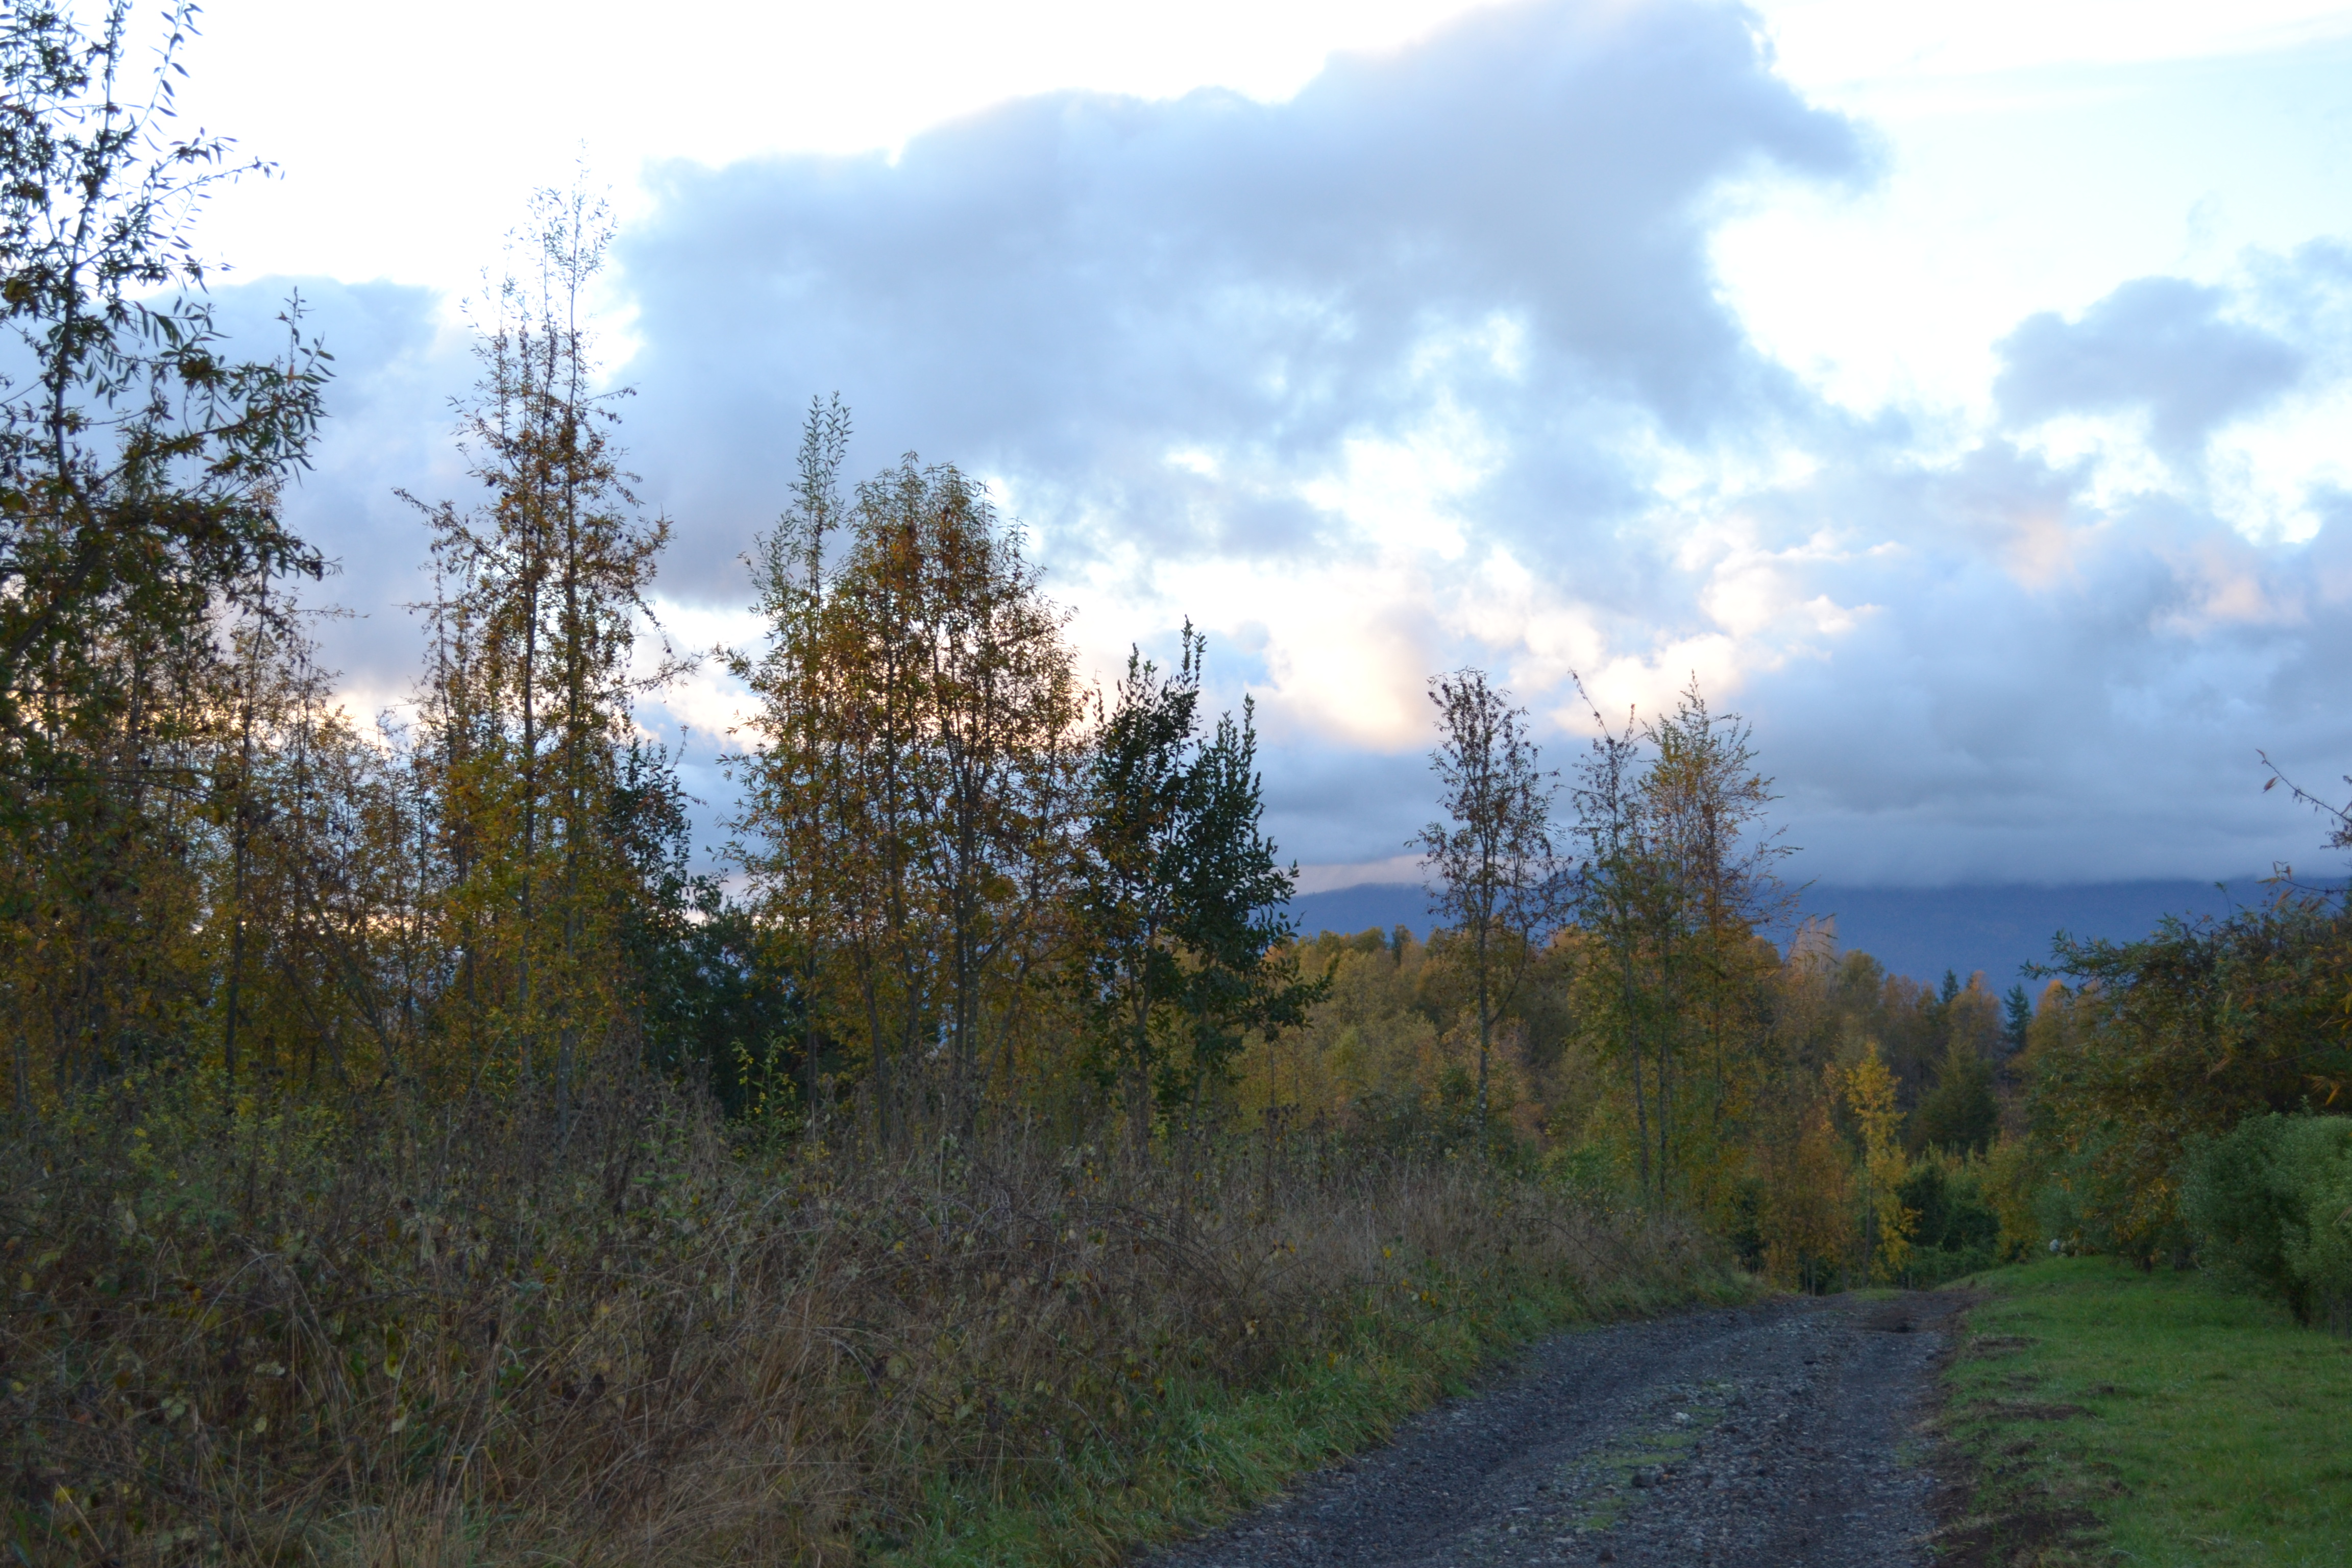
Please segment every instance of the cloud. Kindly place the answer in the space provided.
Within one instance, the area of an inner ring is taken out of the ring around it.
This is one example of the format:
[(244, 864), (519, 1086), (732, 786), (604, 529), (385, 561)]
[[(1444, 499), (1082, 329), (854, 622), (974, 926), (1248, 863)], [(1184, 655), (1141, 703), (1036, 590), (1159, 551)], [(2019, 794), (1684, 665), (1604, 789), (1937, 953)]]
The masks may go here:
[(351, 613), (314, 626), (326, 667), (341, 672), (345, 689), (363, 713), (406, 696), (418, 668), (419, 629), (405, 606), (431, 596), (424, 517), (394, 492), (404, 488), (425, 500), (467, 500), (471, 485), (452, 439), (451, 399), (464, 393), (474, 372), (465, 336), (436, 290), (382, 282), (347, 283), (322, 278), (271, 278), (215, 290), (215, 321), (241, 356), (280, 353), (287, 332), (280, 318), (291, 298), (299, 297), (303, 333), (333, 356), (323, 420), (308, 470), (299, 475), (285, 500), (289, 521), (330, 557), (332, 574), (310, 597)]
[[(1622, 512), (1641, 489), (1608, 447), (1622, 433), (1701, 437), (1798, 397), (1715, 298), (1706, 248), (1708, 194), (1762, 162), (1842, 180), (1864, 166), (1854, 131), (1780, 84), (1741, 12), (1688, 4), (1522, 6), (1475, 16), (1410, 51), (1339, 59), (1293, 100), (1265, 105), (1217, 90), (1159, 103), (1070, 92), (1013, 103), (915, 138), (897, 159), (798, 157), (657, 172), (656, 212), (620, 249), (645, 350), (631, 367), (678, 515), (751, 521), (773, 508), (789, 437), (811, 393), (843, 391), (882, 456), (911, 444), (1003, 479), (1062, 560), (1109, 561), (1123, 544), (1168, 554), (1293, 558), (1352, 545), (1360, 510), (1332, 498), (1435, 445), (1451, 454), (1507, 442), (1519, 460), (1434, 499), (1487, 527), (1550, 527), (1565, 513)], [(680, 565), (699, 581), (724, 584), (732, 549), (704, 549)]]
[(2003, 416), (2013, 427), (2033, 424), (2064, 414), (2141, 413), (2147, 417), (2149, 445), (2175, 465), (2195, 462), (2210, 435), (2222, 424), (2263, 408), (2294, 385), (2306, 366), (2303, 353), (2263, 330), (2227, 318), (2228, 292), (2175, 277), (2149, 277), (2124, 283), (2070, 322), (2053, 311), (2027, 318), (1997, 346), (2004, 364), (1994, 391)]
[[(2078, 315), (2031, 314), (1998, 341), (1994, 420), (1921, 402), (1862, 420), (1760, 350), (1728, 304), (1710, 258), (1733, 186), (1867, 192), (1875, 173), (1870, 129), (1812, 106), (1780, 78), (1743, 11), (1689, 0), (1630, 6), (1570, 0), (1483, 12), (1407, 50), (1338, 60), (1292, 100), (1267, 104), (1213, 90), (1160, 101), (1066, 92), (1006, 104), (918, 135), (896, 156), (768, 158), (651, 171), (652, 204), (617, 249), (635, 387), (622, 437), (677, 533), (662, 586), (699, 637), (745, 602), (737, 556), (779, 508), (808, 398), (839, 390), (856, 411), (863, 470), (913, 447), (984, 478), (1031, 533), (1088, 658), (1109, 668), (1133, 640), (1163, 654), (1185, 615), (1209, 629), (1220, 701), (1258, 697), (1272, 831), (1328, 886), (1347, 865), (1381, 876), (1431, 810), (1423, 679), (1470, 661), (1496, 670), (1545, 725), (1555, 763), (1572, 765), (1587, 722), (1570, 671), (1612, 711), (1656, 712), (1692, 678), (1752, 720), (1809, 875), (1846, 883), (2240, 874), (2308, 841), (2308, 826), (2258, 797), (2257, 745), (2317, 778), (2341, 772), (2340, 673), (2352, 651), (2352, 475), (2317, 458), (2352, 387), (2352, 268), (2340, 247), (2250, 258), (2230, 277), (2126, 281)], [(318, 286), (321, 324), (343, 362), (318, 469), (296, 504), (349, 567), (341, 586), (373, 618), (341, 632), (347, 664), (394, 691), (411, 667), (424, 532), (390, 490), (464, 497), (445, 406), (467, 368), (438, 300), (380, 285)], [(729, 694), (706, 680), (672, 716), (719, 723)], [(2105, 422), (2089, 447), (2058, 438), (2067, 422)]]

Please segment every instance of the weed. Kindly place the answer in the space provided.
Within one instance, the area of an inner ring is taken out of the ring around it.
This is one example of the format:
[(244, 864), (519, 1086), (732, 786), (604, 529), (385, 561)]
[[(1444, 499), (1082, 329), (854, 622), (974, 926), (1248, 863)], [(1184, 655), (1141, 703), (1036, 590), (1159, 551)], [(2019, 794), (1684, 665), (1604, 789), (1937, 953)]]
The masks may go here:
[(225, 1119), (211, 1094), (152, 1086), (139, 1098), (18, 1127), (0, 1156), (0, 1258), (8, 1289), (0, 1338), (0, 1461), (11, 1489), (8, 1538), (26, 1563), (236, 1562), (448, 1564), (553, 1558), (582, 1562), (1095, 1561), (1260, 1498), (1297, 1468), (1363, 1445), (1507, 1344), (1575, 1316), (1610, 1316), (1736, 1283), (1691, 1229), (1456, 1162), (1430, 1167), (1197, 1160), (1186, 1177), (1012, 1135), (893, 1163), (738, 1150), (696, 1100), (644, 1087), (574, 1114), (568, 1143), (516, 1106), (355, 1122), (249, 1106)]

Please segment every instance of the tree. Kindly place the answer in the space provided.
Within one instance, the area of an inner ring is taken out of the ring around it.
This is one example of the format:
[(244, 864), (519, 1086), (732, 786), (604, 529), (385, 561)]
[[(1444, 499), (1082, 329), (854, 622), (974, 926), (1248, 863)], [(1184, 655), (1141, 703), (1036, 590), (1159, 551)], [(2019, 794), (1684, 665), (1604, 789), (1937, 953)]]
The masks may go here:
[(1123, 1086), (1131, 1142), (1139, 1152), (1150, 1146), (1155, 1069), (1162, 1054), (1153, 1036), (1154, 1022), (1183, 994), (1184, 978), (1175, 937), (1184, 866), (1189, 750), (1197, 728), (1203, 643), (1185, 623), (1176, 668), (1167, 676), (1133, 648), (1108, 713), (1100, 716), (1089, 762), (1088, 816), (1077, 897), (1085, 940), (1083, 969), (1087, 1008), (1108, 1052), (1109, 1068)]
[(1468, 960), (1478, 1033), (1476, 1111), (1483, 1128), (1489, 1113), (1490, 1060), (1496, 1020), (1508, 1005), (1534, 954), (1558, 922), (1563, 905), (1562, 882), (1549, 820), (1556, 776), (1539, 768), (1539, 751), (1525, 731), (1525, 710), (1513, 708), (1480, 669), (1465, 668), (1429, 682), (1442, 737), (1430, 760), (1441, 784), (1441, 805), (1451, 822), (1431, 822), (1412, 842), (1422, 850), (1424, 871), (1436, 879), (1436, 908), (1453, 927)]
[(2352, 951), (2352, 917), (2333, 896), (2283, 889), (2273, 901), (2213, 921), (2164, 920), (2149, 937), (2127, 943), (2057, 938), (2049, 969), (2079, 979), (2071, 999), (2055, 988), (2042, 999), (2032, 1026), (2036, 1038), (2025, 1059), (2029, 1121), (2042, 1148), (2064, 1164), (2085, 1218), (2117, 1251), (2149, 1258), (2173, 1241), (2179, 1160), (2191, 1138), (2221, 1133), (2248, 1115), (2339, 1107), (2352, 1092), (2352, 1046), (2343, 1027), (2347, 951)]
[(1672, 714), (1645, 727), (1643, 736), (1655, 753), (1642, 780), (1643, 813), (1663, 874), (1651, 884), (1660, 896), (1654, 914), (1669, 1011), (1692, 1025), (1705, 1053), (1704, 1073), (1692, 1083), (1705, 1097), (1705, 1132), (1718, 1153), (1737, 1158), (1737, 1125), (1746, 1114), (1761, 1063), (1745, 1058), (1745, 1047), (1762, 1041), (1755, 1013), (1778, 957), (1755, 936), (1757, 927), (1785, 914), (1789, 902), (1775, 873), (1779, 861), (1794, 851), (1764, 826), (1772, 784), (1758, 771), (1750, 728), (1736, 714), (1713, 714), (1694, 679)]
[(320, 575), (321, 559), (283, 524), (280, 488), (302, 468), (318, 417), (325, 359), (295, 332), (283, 363), (241, 362), (228, 353), (201, 294), (209, 271), (189, 242), (189, 223), (211, 188), (264, 166), (239, 163), (219, 137), (172, 134), (172, 93), (194, 8), (166, 9), (161, 47), (142, 80), (131, 67), (129, 0), (114, 0), (87, 29), (68, 7), (39, 3), (11, 6), (0, 19), (0, 314), (17, 348), (0, 386), (0, 825), (12, 865), (0, 883), (0, 958), (16, 1025), (19, 1097), (31, 1093), (26, 1032), (46, 1026), (58, 1084), (185, 1036), (185, 1013), (205, 988), (186, 937), (205, 918), (190, 896), (204, 826), (198, 819), (223, 655), (212, 633), (224, 607), (253, 604), (272, 575)]
[(19, 749), (55, 741), (56, 714), (120, 693), (97, 655), (102, 628), (137, 622), (174, 636), (197, 636), (215, 596), (277, 571), (318, 575), (320, 558), (284, 527), (276, 504), (279, 485), (305, 463), (324, 378), (322, 357), (297, 340), (286, 363), (231, 361), (201, 294), (208, 272), (188, 240), (188, 223), (212, 187), (266, 166), (234, 163), (229, 142), (203, 133), (176, 141), (166, 134), (179, 53), (193, 32), (194, 6), (172, 7), (143, 103), (126, 88), (130, 0), (113, 0), (95, 32), (85, 33), (69, 9), (44, 3), (13, 6), (0, 24), (0, 319), (22, 346), (23, 379), (0, 380), (0, 734)]
[(706, 1088), (730, 1118), (778, 1121), (791, 1109), (791, 1058), (808, 1053), (805, 999), (759, 931), (751, 909), (728, 896), (719, 877), (693, 870), (688, 801), (669, 757), (658, 747), (635, 744), (625, 753), (611, 802), (613, 835), (635, 869), (628, 888), (645, 894), (625, 900), (615, 914), (628, 969), (639, 989), (635, 999), (646, 1062), (677, 1080)]
[(1307, 1009), (1326, 994), (1328, 982), (1300, 980), (1289, 918), (1283, 911), (1296, 889), (1297, 867), (1280, 865), (1276, 846), (1263, 832), (1263, 782), (1256, 770), (1253, 702), (1245, 697), (1240, 718), (1223, 714), (1189, 769), (1178, 917), (1172, 929), (1187, 962), (1181, 1007), (1188, 1045), (1181, 1077), (1163, 1072), (1163, 1098), (1183, 1097), (1196, 1118), (1206, 1088), (1224, 1080), (1249, 1032), (1272, 1037), (1304, 1022)]
[(2003, 999), (2003, 1048), (2013, 1056), (2025, 1047), (2033, 1016), (2032, 1004), (2024, 985), (2013, 984)]
[(1920, 1099), (1912, 1118), (1914, 1135), (1919, 1146), (1940, 1148), (1956, 1154), (1979, 1153), (1989, 1148), (1999, 1130), (1999, 1106), (1992, 1090), (1993, 1065), (1964, 1034), (1955, 1030), (1950, 1037), (1932, 1089)]
[(522, 258), (536, 274), (503, 281), (475, 347), (482, 373), (474, 395), (460, 405), (461, 443), (489, 500), (477, 509), (425, 505), (446, 590), (433, 605), (437, 655), (426, 698), (446, 775), (442, 799), (455, 862), (451, 914), (467, 957), (464, 983), (520, 1084), (550, 1073), (561, 1121), (589, 1049), (610, 1044), (632, 1015), (618, 956), (615, 892), (634, 870), (608, 831), (620, 761), (633, 738), (635, 698), (672, 679), (681, 666), (666, 653), (648, 670), (635, 668), (637, 638), (656, 624), (647, 596), (669, 524), (643, 519), (609, 437), (617, 394), (597, 392), (583, 299), (613, 233), (605, 205), (579, 193), (543, 192), (535, 197)]
[(1087, 812), (1076, 898), (1083, 944), (1079, 986), (1110, 1077), (1122, 1084), (1132, 1144), (1148, 1149), (1155, 1104), (1197, 1110), (1206, 1086), (1223, 1077), (1249, 1029), (1274, 1031), (1298, 1022), (1324, 986), (1298, 980), (1283, 908), (1295, 886), (1296, 868), (1282, 868), (1262, 829), (1262, 785), (1255, 767), (1255, 739), (1249, 704), (1238, 722), (1226, 716), (1205, 742), (1198, 734), (1204, 640), (1185, 623), (1177, 666), (1167, 675), (1133, 649), (1112, 706), (1101, 715), (1088, 762)]
[(822, 1138), (821, 1042), (835, 998), (836, 934), (832, 917), (846, 858), (839, 852), (845, 735), (834, 662), (828, 656), (827, 542), (846, 526), (839, 480), (851, 428), (849, 413), (837, 395), (828, 403), (813, 400), (798, 450), (792, 503), (745, 559), (752, 580), (755, 612), (767, 626), (767, 646), (756, 656), (740, 649), (728, 654), (729, 668), (752, 689), (760, 706), (750, 725), (755, 743), (732, 762), (745, 788), (728, 850), (751, 884), (761, 940), (778, 968), (795, 977), (803, 1032), (799, 1085), (803, 1134), (814, 1147)]
[[(751, 567), (770, 630), (766, 649), (734, 660), (761, 700), (753, 748), (741, 763), (749, 790), (738, 822), (760, 900), (795, 957), (817, 1027), (857, 1038), (871, 1075), (878, 1136), (895, 1141), (928, 1090), (950, 1131), (972, 1131), (991, 1055), (1001, 1058), (1020, 1013), (1022, 976), (1041, 966), (1066, 873), (1075, 799), (1076, 694), (1061, 610), (1044, 596), (1039, 574), (979, 489), (950, 466), (923, 467), (911, 456), (859, 488), (845, 508), (837, 492), (848, 420), (837, 403), (812, 410), (793, 507), (758, 547)], [(935, 1042), (943, 1047), (934, 1081), (925, 1082)], [(840, 558), (827, 561), (827, 537), (842, 534)]]
[(1589, 1023), (1603, 1036), (1603, 1051), (1624, 1068), (1633, 1103), (1637, 1171), (1643, 1190), (1664, 1193), (1669, 1171), (1676, 1019), (1661, 982), (1672, 955), (1672, 888), (1655, 847), (1642, 785), (1641, 743), (1632, 713), (1622, 731), (1612, 728), (1593, 709), (1597, 731), (1573, 792), (1582, 853), (1571, 888), (1578, 925), (1600, 962), (1589, 970), (1585, 990)]
[[(1791, 850), (1763, 826), (1771, 783), (1756, 771), (1751, 732), (1738, 716), (1713, 714), (1694, 682), (1666, 719), (1615, 731), (1593, 710), (1598, 733), (1574, 794), (1584, 851), (1574, 888), (1580, 923), (1603, 962), (1588, 993), (1612, 1053), (1627, 1070), (1634, 1107), (1642, 1179), (1663, 1196), (1690, 1161), (1676, 1159), (1685, 1131), (1701, 1134), (1717, 1153), (1737, 1160), (1752, 1093), (1768, 1066), (1753, 1055), (1771, 1039), (1759, 1012), (1777, 961), (1755, 929), (1786, 906), (1773, 867)], [(1729, 1173), (1716, 1172), (1718, 1198)]]
[(1900, 1190), (1908, 1167), (1899, 1135), (1902, 1115), (1895, 1104), (1895, 1082), (1873, 1041), (1863, 1059), (1839, 1077), (1838, 1090), (1857, 1124), (1863, 1142), (1863, 1203), (1866, 1264), (1873, 1277), (1886, 1280), (1897, 1279), (1908, 1258), (1916, 1215), (1904, 1205)]

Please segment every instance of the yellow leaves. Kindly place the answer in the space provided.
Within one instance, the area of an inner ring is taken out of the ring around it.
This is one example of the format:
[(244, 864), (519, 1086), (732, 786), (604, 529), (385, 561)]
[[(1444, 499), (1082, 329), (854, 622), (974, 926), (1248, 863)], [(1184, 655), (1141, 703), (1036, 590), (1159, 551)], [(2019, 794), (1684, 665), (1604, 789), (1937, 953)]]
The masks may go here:
[(1885, 1148), (1892, 1140), (1902, 1114), (1895, 1109), (1895, 1085), (1894, 1076), (1882, 1060), (1876, 1041), (1871, 1041), (1864, 1058), (1843, 1075), (1843, 1093), (1850, 1110), (1862, 1125), (1866, 1150), (1874, 1152)]
[(1814, 1104), (1795, 1137), (1766, 1140), (1759, 1150), (1764, 1184), (1759, 1222), (1768, 1274), (1780, 1284), (1807, 1289), (1823, 1281), (1840, 1267), (1851, 1249), (1855, 1229), (1850, 1159), (1830, 1121), (1827, 1104)]
[(1876, 1041), (1871, 1041), (1864, 1058), (1843, 1075), (1843, 1095), (1864, 1136), (1864, 1206), (1875, 1230), (1871, 1269), (1874, 1278), (1892, 1280), (1910, 1257), (1910, 1237), (1919, 1217), (1902, 1205), (1899, 1189), (1909, 1166), (1898, 1137), (1902, 1113), (1896, 1110), (1895, 1077), (1882, 1060)]

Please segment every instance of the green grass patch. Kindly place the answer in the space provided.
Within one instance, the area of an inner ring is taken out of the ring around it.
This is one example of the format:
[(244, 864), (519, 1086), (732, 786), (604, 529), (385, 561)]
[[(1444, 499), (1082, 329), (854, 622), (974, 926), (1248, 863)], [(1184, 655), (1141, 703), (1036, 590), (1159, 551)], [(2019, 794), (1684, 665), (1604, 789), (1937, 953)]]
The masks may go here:
[(1967, 1283), (1986, 1290), (1948, 1373), (1949, 1433), (1979, 1470), (1971, 1516), (1948, 1531), (1948, 1554), (1971, 1563), (2071, 1563), (2340, 1568), (2352, 1555), (2352, 1341), (2297, 1325), (2283, 1306), (2190, 1274), (2144, 1274), (2107, 1258), (2042, 1261), (1978, 1275)]

